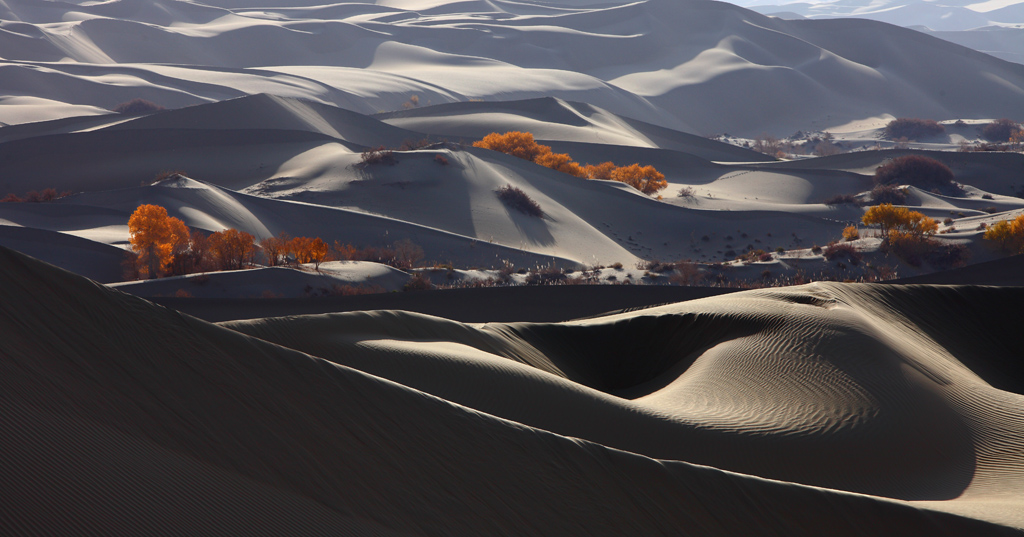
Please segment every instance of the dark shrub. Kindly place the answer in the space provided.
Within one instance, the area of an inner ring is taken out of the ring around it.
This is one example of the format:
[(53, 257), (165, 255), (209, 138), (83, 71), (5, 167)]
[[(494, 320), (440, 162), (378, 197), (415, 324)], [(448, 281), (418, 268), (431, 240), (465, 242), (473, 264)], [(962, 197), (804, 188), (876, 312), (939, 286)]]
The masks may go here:
[(834, 206), (844, 204), (857, 205), (858, 201), (854, 195), (850, 194), (840, 194), (824, 200), (823, 204), (830, 206)]
[(933, 120), (929, 120), (916, 118), (899, 118), (889, 122), (883, 132), (886, 137), (893, 140), (903, 138), (914, 140), (941, 135), (945, 133), (945, 128), (940, 124)]
[(361, 159), (360, 164), (365, 167), (366, 166), (380, 164), (395, 165), (398, 161), (393, 152), (383, 146), (379, 146), (375, 148), (368, 149), (361, 154)]
[(1009, 141), (1011, 134), (1015, 131), (1021, 129), (1021, 125), (1013, 120), (1003, 118), (988, 124), (982, 128), (981, 134), (986, 140), (1004, 142)]
[(421, 273), (415, 273), (410, 280), (403, 287), (403, 291), (420, 291), (433, 289), (433, 284)]
[(830, 261), (837, 259), (847, 259), (851, 264), (856, 265), (859, 263), (862, 257), (859, 251), (851, 245), (846, 243), (832, 243), (827, 246), (823, 252), (825, 258)]
[(117, 113), (128, 115), (137, 115), (150, 113), (162, 110), (164, 110), (164, 107), (140, 98), (137, 98), (132, 100), (118, 104), (112, 110)]
[(449, 161), (445, 156), (441, 155), (436, 155), (434, 158), (434, 162), (435, 162), (443, 166), (449, 165)]
[(907, 184), (926, 189), (948, 187), (952, 185), (954, 178), (952, 170), (944, 164), (934, 159), (918, 155), (909, 155), (895, 158), (877, 169), (874, 176), (874, 182), (879, 185), (894, 184)]
[(959, 244), (952, 244), (948, 245), (937, 246), (925, 254), (925, 260), (934, 268), (942, 270), (958, 267), (966, 265), (970, 257), (970, 251), (965, 245)]
[(500, 200), (507, 205), (521, 212), (530, 216), (543, 217), (544, 213), (538, 203), (531, 198), (522, 190), (509, 184), (500, 188), (496, 192)]
[(878, 185), (871, 190), (871, 199), (874, 204), (878, 204), (889, 203), (895, 205), (900, 205), (905, 203), (906, 199), (906, 195), (904, 190), (894, 185)]
[(0, 202), (7, 203), (19, 203), (25, 201), (13, 193), (9, 193), (2, 199), (0, 199)]

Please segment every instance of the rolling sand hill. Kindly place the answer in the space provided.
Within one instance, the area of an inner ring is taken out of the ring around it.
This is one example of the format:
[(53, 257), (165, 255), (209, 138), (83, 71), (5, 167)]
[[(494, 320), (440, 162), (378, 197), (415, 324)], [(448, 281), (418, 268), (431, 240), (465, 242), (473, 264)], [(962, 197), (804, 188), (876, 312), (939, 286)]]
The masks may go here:
[(476, 534), (559, 535), (729, 535), (759, 533), (797, 535), (1020, 535), (1024, 377), (1014, 363), (1021, 342), (1003, 310), (1020, 301), (1017, 290), (962, 287), (877, 287), (835, 284), (742, 293), (564, 324), (463, 324), (415, 314), (384, 312), (284, 318), (212, 325), (102, 286), (2, 248), (0, 302), (2, 374), (0, 468), (4, 489), (3, 533), (140, 533), (453, 535)]
[(396, 2), (341, 4), (314, 2), (197, 2), (178, 0), (68, 3), (10, 0), (0, 8), (0, 70), (3, 74), (2, 125), (77, 115), (95, 115), (137, 96), (173, 108), (262, 93), (302, 98), (367, 114), (423, 105), (479, 100), (496, 101), (552, 97), (591, 104), (638, 120), (700, 135), (725, 132), (754, 136), (763, 131), (784, 135), (799, 129), (824, 130), (867, 118), (897, 116), (992, 118), (1018, 114), (1024, 83), (1024, 68), (911, 30), (878, 22), (853, 19), (784, 21), (725, 3), (654, 0), (635, 2)]
[[(642, 275), (647, 260), (722, 263), (753, 249), (772, 253), (772, 259), (735, 274), (739, 278), (758, 278), (762, 273), (835, 272), (832, 277), (859, 277), (864, 268), (847, 269), (830, 265), (809, 249), (837, 240), (845, 227), (860, 221), (863, 207), (823, 204), (827, 199), (848, 193), (866, 201), (874, 169), (893, 158), (916, 153), (946, 162), (966, 191), (961, 195), (942, 195), (909, 187), (906, 205), (941, 221), (950, 218), (939, 241), (969, 247), (973, 263), (993, 259), (998, 253), (982, 244), (980, 225), (1014, 217), (1024, 208), (1019, 177), (1022, 155), (1009, 153), (963, 153), (911, 150), (863, 151), (820, 158), (776, 162), (747, 149), (646, 124), (588, 105), (548, 99), (485, 103), (457, 103), (374, 117), (289, 98), (260, 95), (136, 117), (88, 117), (6, 127), (0, 162), (8, 173), (0, 179), (0, 191), (19, 193), (47, 186), (76, 193), (49, 203), (0, 203), (0, 224), (62, 233), (125, 249), (128, 245), (127, 219), (141, 203), (157, 203), (195, 229), (210, 233), (232, 227), (263, 239), (282, 232), (367, 247), (409, 240), (424, 248), (424, 262), (468, 268), (531, 268), (553, 264), (573, 268), (620, 263)], [(669, 184), (660, 200), (616, 182), (582, 180), (507, 155), (442, 140), (454, 134), (481, 134), (492, 121), (495, 130), (536, 127), (545, 143), (583, 163), (650, 164), (664, 173)], [(89, 259), (62, 255), (46, 257), (64, 267), (111, 283), (121, 275), (117, 255)], [(521, 189), (541, 206), (543, 218), (530, 217), (503, 204), (494, 192), (507, 184)], [(360, 154), (367, 148), (382, 145), (399, 146), (407, 142), (419, 148), (396, 152), (394, 165), (365, 165)], [(158, 171), (181, 170), (183, 174), (150, 185)], [(904, 267), (899, 275), (910, 276), (944, 267)], [(262, 290), (294, 297), (294, 290), (274, 290), (269, 272)], [(58, 240), (54, 235), (37, 234), (42, 245)], [(883, 265), (901, 264), (884, 256), (872, 262)], [(59, 240), (34, 251), (63, 248)], [(14, 238), (0, 238), (0, 244), (19, 247)], [(49, 157), (58, 146), (64, 158)], [(246, 289), (259, 283), (248, 281), (237, 284)], [(878, 248), (868, 240), (861, 249)]]

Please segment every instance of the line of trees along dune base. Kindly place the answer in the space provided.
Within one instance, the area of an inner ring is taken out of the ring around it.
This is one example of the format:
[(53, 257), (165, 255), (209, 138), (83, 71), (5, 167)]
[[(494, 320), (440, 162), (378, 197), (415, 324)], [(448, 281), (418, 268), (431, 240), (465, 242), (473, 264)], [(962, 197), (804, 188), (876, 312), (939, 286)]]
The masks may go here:
[(253, 266), (258, 256), (269, 266), (312, 263), (317, 270), (322, 262), (334, 259), (375, 261), (402, 269), (413, 268), (423, 257), (423, 249), (407, 239), (397, 241), (388, 247), (359, 247), (335, 241), (333, 249), (320, 237), (291, 237), (285, 233), (258, 241), (251, 234), (231, 228), (207, 235), (196, 230), (191, 230), (179, 219), (168, 215), (166, 208), (156, 205), (140, 205), (128, 220), (131, 251), (127, 253), (125, 263), (125, 279), (134, 280), (214, 271), (237, 270)]

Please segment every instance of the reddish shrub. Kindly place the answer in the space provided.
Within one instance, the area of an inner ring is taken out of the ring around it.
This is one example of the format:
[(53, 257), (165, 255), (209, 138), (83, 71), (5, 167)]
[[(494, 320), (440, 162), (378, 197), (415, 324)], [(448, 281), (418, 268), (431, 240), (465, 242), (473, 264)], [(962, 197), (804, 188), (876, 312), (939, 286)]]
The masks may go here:
[(443, 166), (447, 166), (449, 163), (449, 161), (445, 156), (441, 155), (436, 155), (434, 158), (434, 162), (435, 162)]
[(883, 134), (890, 139), (906, 138), (910, 140), (917, 140), (929, 137), (937, 136), (945, 133), (945, 127), (933, 120), (914, 118), (899, 118), (889, 122), (884, 129)]
[(162, 110), (164, 110), (164, 107), (140, 98), (136, 98), (119, 104), (114, 107), (112, 111), (122, 114), (129, 115), (136, 115), (150, 113)]
[(379, 146), (375, 148), (368, 149), (361, 154), (361, 159), (360, 164), (365, 167), (370, 165), (385, 164), (392, 165), (397, 164), (398, 160), (394, 155), (394, 152), (382, 146)]
[(907, 184), (926, 189), (930, 189), (934, 187), (949, 187), (953, 183), (954, 175), (951, 169), (944, 164), (934, 159), (918, 155), (908, 155), (893, 159), (888, 163), (875, 170), (874, 181), (876, 185), (899, 184)]
[(824, 257), (830, 261), (837, 259), (847, 259), (852, 265), (857, 265), (863, 257), (858, 250), (849, 244), (843, 243), (831, 243), (823, 251)]
[(537, 202), (531, 198), (522, 190), (509, 184), (500, 188), (496, 192), (498, 197), (503, 203), (527, 215), (537, 217), (544, 217), (543, 211)]

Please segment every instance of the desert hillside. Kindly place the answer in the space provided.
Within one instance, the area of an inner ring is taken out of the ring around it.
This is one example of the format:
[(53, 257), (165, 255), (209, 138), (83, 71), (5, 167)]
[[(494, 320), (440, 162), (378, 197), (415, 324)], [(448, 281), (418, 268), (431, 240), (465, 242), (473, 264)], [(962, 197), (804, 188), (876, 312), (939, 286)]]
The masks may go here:
[[(996, 312), (1020, 299), (1015, 293), (982, 288), (872, 287), (837, 284), (745, 293), (571, 323), (464, 325), (431, 317), (391, 312), (305, 317), (212, 325), (118, 292), (10, 251), (2, 249), (0, 300), (4, 389), (1, 469), (9, 511), (0, 521), (6, 534), (28, 527), (47, 533), (212, 531), (217, 533), (426, 535), (466, 533), (732, 535), (752, 532), (849, 535), (880, 534), (981, 535), (1018, 534), (1021, 490), (1021, 376), (1011, 361), (1020, 342)], [(951, 320), (947, 305), (954, 296), (959, 308), (972, 307), (971, 321)]]

